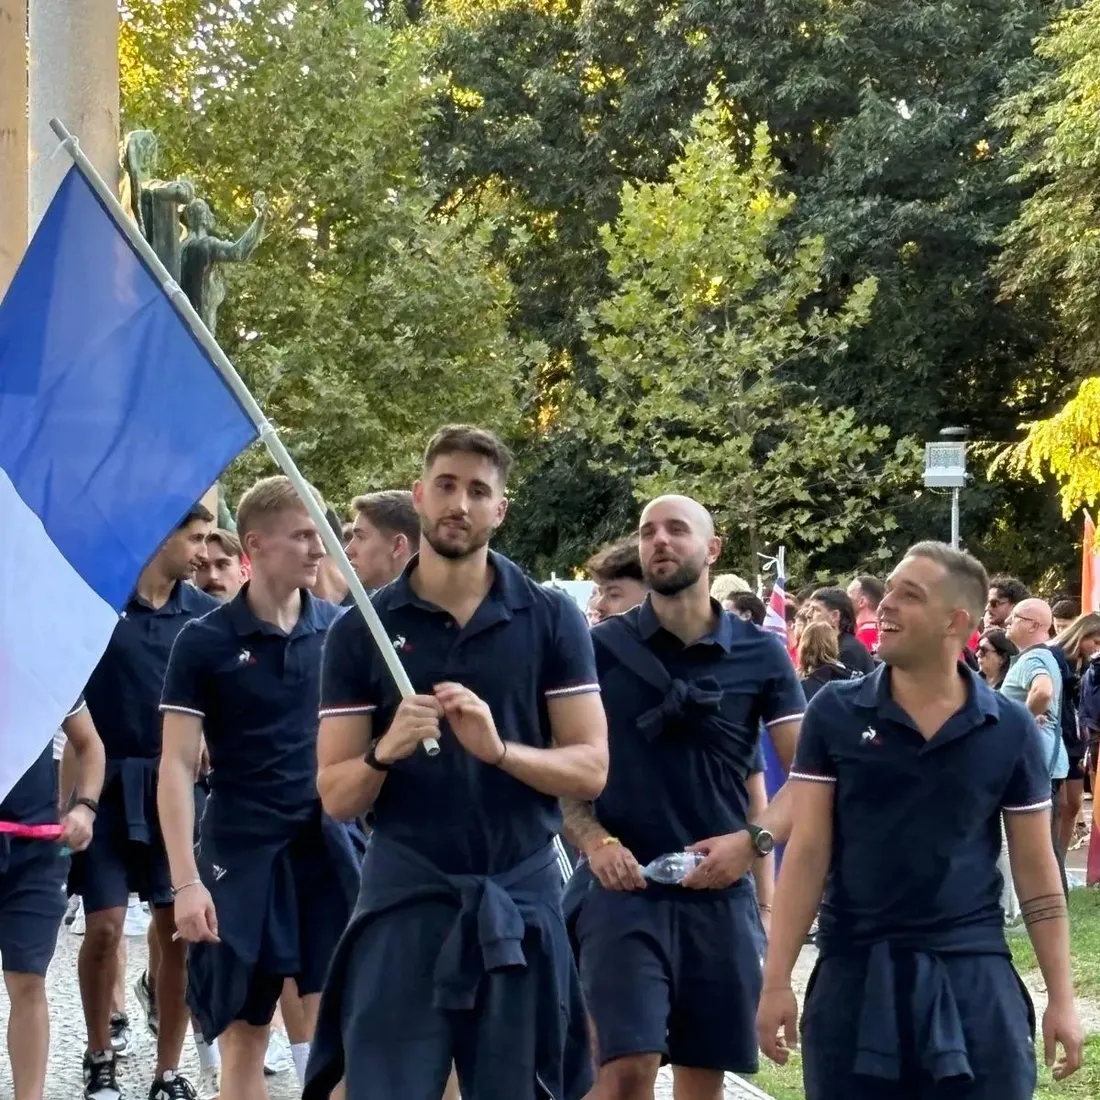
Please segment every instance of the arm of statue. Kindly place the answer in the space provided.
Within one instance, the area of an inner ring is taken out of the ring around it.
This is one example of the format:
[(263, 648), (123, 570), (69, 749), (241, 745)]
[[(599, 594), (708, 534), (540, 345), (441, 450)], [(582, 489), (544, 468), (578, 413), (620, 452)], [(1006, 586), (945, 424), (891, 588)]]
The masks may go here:
[(145, 190), (155, 202), (162, 202), (174, 205), (191, 203), (195, 197), (194, 185), (188, 180), (181, 179), (170, 182), (154, 182), (146, 185)]
[(268, 207), (261, 193), (257, 198), (255, 203), (257, 214), (252, 223), (237, 241), (228, 241), (209, 238), (212, 258), (222, 262), (243, 262), (248, 261), (264, 238), (268, 217)]

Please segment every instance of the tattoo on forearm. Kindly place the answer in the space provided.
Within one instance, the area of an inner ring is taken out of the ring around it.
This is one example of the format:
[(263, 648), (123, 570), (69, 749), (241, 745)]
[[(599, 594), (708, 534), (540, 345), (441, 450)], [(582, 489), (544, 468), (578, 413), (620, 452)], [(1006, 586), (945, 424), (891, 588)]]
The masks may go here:
[(1065, 920), (1068, 916), (1066, 900), (1063, 894), (1044, 895), (1021, 902), (1021, 911), (1025, 925), (1029, 927), (1036, 924), (1051, 920)]
[(583, 850), (589, 840), (604, 832), (595, 815), (592, 803), (573, 799), (560, 799), (563, 812), (563, 835), (575, 847)]

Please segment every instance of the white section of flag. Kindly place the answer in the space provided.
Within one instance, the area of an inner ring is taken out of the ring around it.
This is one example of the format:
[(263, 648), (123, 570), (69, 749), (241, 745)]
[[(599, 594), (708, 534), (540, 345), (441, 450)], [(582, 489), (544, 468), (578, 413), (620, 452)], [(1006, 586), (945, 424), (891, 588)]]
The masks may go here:
[(40, 519), (19, 496), (7, 473), (0, 467), (0, 801), (4, 798), (43, 750), (81, 692), (108, 643), (118, 618), (116, 612), (81, 578), (49, 538)]

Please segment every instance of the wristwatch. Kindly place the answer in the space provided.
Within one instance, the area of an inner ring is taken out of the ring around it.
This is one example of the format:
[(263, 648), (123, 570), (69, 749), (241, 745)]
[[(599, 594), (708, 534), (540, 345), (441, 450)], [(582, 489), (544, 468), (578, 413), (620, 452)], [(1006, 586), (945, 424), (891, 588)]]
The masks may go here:
[(377, 760), (376, 752), (378, 741), (372, 741), (364, 758), (365, 763), (373, 769), (380, 772), (390, 771), (391, 765)]
[(767, 830), (751, 824), (746, 827), (757, 853), (762, 859), (773, 852), (775, 845), (774, 835)]
[(98, 816), (99, 809), (99, 805), (97, 801), (93, 799), (85, 797), (79, 797), (74, 800), (71, 808), (78, 806), (83, 806), (89, 809)]

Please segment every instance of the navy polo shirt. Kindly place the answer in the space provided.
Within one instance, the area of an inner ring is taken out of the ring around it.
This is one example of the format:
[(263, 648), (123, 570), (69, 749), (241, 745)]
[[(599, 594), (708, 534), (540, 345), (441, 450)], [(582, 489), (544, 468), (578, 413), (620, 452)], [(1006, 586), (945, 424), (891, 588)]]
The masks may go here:
[(177, 636), (187, 623), (220, 606), (217, 600), (189, 583), (177, 582), (167, 602), (156, 610), (136, 594), (132, 596), (121, 613), (108, 645), (86, 686), (85, 696), (92, 719), (103, 742), (107, 760), (157, 758), (161, 750), (161, 722), (158, 709), (170, 654)]
[(338, 607), (303, 591), (300, 616), (289, 634), (258, 618), (249, 607), (247, 583), (235, 598), (182, 630), (172, 651), (160, 709), (200, 716), (212, 768), (209, 777), (211, 796), (203, 821), (216, 831), (220, 826), (219, 813), (232, 814), (241, 801), (291, 822), (304, 821), (317, 809), (316, 752), (321, 655), (324, 637), (331, 623), (342, 613)]
[[(736, 832), (746, 827), (748, 805), (745, 778), (758, 768), (761, 728), (799, 719), (805, 708), (804, 696), (789, 657), (781, 641), (750, 622), (725, 614), (715, 601), (716, 629), (688, 646), (661, 625), (648, 598), (640, 605), (592, 629), (598, 672), (609, 729), (610, 770), (607, 785), (595, 804), (597, 819), (643, 863), (708, 837)], [(662, 705), (663, 694), (616, 656), (611, 630), (626, 630), (659, 660), (673, 680), (717, 696), (709, 706), (683, 708), (682, 714), (665, 717), (659, 732), (647, 727), (643, 716)]]
[(1033, 813), (1051, 806), (1050, 780), (1036, 723), (1023, 706), (990, 689), (962, 663), (958, 672), (967, 682), (967, 703), (928, 741), (890, 695), (890, 669), (884, 665), (862, 680), (830, 684), (810, 701), (789, 779), (835, 784), (832, 859), (818, 925), (824, 935), (861, 943), (904, 935), (933, 935), (980, 926), (1002, 928), (1001, 878), (995, 866), (1001, 849), (1001, 813)]
[[(436, 683), (461, 682), (489, 705), (502, 739), (544, 748), (552, 746), (548, 699), (599, 690), (587, 622), (568, 596), (535, 583), (505, 557), (489, 553), (495, 575), (490, 591), (463, 628), (443, 609), (418, 598), (409, 582), (419, 560), (414, 555), (400, 577), (374, 594), (372, 602), (418, 694), (431, 694)], [(447, 874), (494, 874), (509, 869), (551, 842), (562, 826), (558, 799), (537, 792), (496, 767), (481, 763), (458, 743), (443, 720), (440, 754), (431, 759), (421, 750), (390, 768), (373, 808), (374, 828), (418, 852)], [(370, 713), (375, 738), (387, 731), (400, 698), (360, 612), (351, 608), (332, 628), (325, 648), (321, 717)]]
[[(58, 764), (53, 757), (53, 743), (52, 738), (40, 755), (0, 803), (0, 820), (25, 824), (53, 824), (59, 820)], [(85, 702), (82, 696), (65, 716), (66, 720), (84, 709)]]

